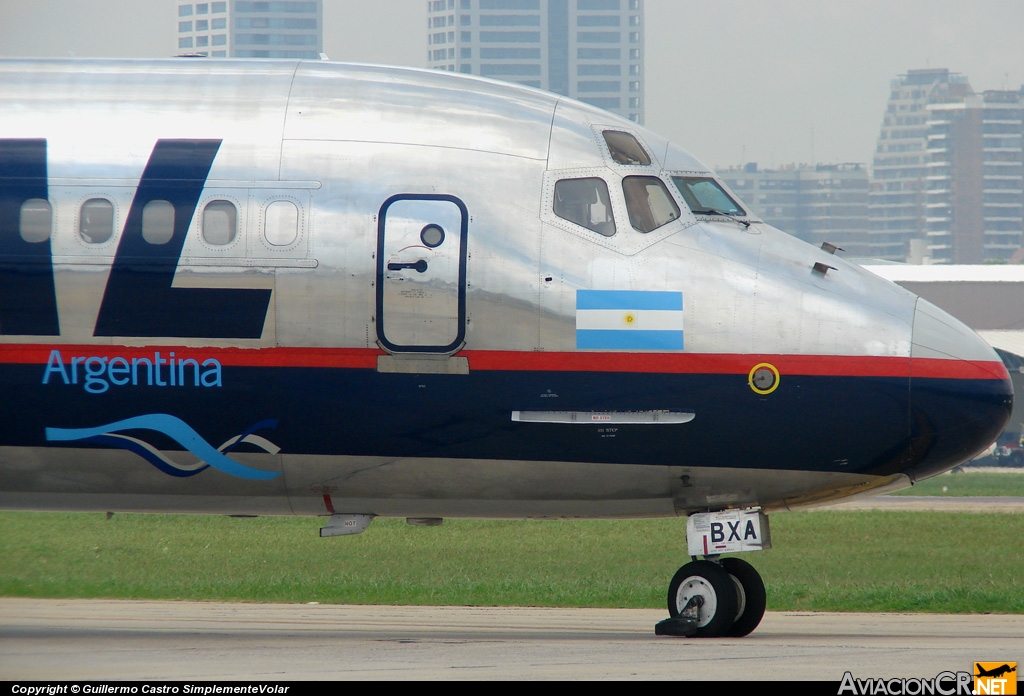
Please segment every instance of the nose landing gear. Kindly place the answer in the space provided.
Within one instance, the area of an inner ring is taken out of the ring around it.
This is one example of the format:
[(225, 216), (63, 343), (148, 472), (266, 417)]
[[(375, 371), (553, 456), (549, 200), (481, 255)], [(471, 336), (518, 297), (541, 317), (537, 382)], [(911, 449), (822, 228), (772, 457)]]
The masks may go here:
[[(687, 523), (687, 551), (693, 561), (680, 568), (671, 581), (668, 594), (669, 618), (657, 624), (655, 633), (659, 635), (710, 637), (742, 637), (753, 631), (761, 621), (766, 607), (765, 587), (757, 571), (747, 562), (737, 558), (721, 558), (721, 554), (763, 550), (771, 548), (770, 530), (767, 515), (758, 509), (743, 509), (690, 514)], [(694, 560), (701, 555), (705, 560)]]
[(766, 594), (763, 582), (755, 569), (747, 562), (737, 558), (726, 558), (718, 562), (710, 560), (693, 561), (680, 568), (671, 581), (668, 594), (668, 606), (670, 618), (656, 625), (656, 635), (679, 635), (701, 637), (742, 637), (753, 631), (761, 621), (766, 607)]

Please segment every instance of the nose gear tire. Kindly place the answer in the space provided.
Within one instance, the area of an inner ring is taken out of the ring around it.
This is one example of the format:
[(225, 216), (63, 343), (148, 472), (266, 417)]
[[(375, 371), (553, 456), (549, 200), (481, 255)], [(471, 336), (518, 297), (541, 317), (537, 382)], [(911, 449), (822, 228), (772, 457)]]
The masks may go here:
[(733, 637), (740, 637), (748, 635), (757, 627), (763, 617), (766, 606), (766, 590), (759, 573), (747, 562), (738, 558), (731, 557), (721, 559), (722, 568), (735, 580), (740, 600), (735, 621), (725, 635)]
[(678, 617), (694, 595), (700, 596), (703, 600), (697, 619), (696, 637), (717, 637), (727, 635), (737, 617), (738, 593), (732, 577), (722, 566), (710, 561), (695, 561), (685, 565), (678, 570), (670, 583), (668, 595), (668, 608), (671, 617)]

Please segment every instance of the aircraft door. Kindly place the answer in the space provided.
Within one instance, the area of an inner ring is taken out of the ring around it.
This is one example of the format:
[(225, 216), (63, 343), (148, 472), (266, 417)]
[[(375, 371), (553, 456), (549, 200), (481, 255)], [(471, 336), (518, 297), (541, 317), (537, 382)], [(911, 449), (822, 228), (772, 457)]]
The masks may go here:
[(465, 336), (468, 212), (460, 199), (446, 195), (399, 194), (385, 201), (378, 216), (376, 312), (377, 337), (382, 347), (393, 353), (455, 353), (463, 346)]

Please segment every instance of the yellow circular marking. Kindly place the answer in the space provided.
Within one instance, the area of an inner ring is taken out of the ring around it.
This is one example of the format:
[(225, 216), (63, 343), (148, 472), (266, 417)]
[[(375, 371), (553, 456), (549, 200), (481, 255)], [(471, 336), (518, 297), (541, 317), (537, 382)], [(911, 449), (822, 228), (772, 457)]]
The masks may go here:
[[(748, 384), (755, 393), (762, 395), (766, 395), (772, 393), (778, 388), (780, 381), (780, 374), (777, 368), (773, 365), (769, 363), (760, 363), (752, 367), (748, 375)], [(755, 383), (755, 374), (761, 370), (766, 370), (771, 372), (774, 378), (770, 386), (763, 388), (758, 387)]]
[(635, 315), (630, 313), (631, 314), (626, 314), (624, 320), (627, 325), (633, 324), (636, 320), (636, 319)]

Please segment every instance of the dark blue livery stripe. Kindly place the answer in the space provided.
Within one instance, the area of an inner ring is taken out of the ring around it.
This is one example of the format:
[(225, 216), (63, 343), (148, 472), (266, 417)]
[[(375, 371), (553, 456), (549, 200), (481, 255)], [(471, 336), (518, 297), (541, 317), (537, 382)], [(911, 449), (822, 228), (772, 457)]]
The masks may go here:
[[(138, 186), (117, 250), (94, 331), (95, 336), (207, 338), (261, 338), (271, 295), (270, 289), (202, 288), (172, 288), (179, 258), (209, 172), (221, 144), (221, 140), (158, 140)], [(169, 201), (174, 207), (173, 235), (167, 243), (150, 244), (143, 236), (143, 210), (152, 201)]]
[(55, 290), (50, 235), (41, 241), (26, 241), (21, 234), (22, 205), (33, 199), (48, 200), (47, 159), (47, 144), (45, 139), (0, 139), (0, 335), (17, 335), (55, 336), (60, 334)]

